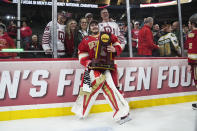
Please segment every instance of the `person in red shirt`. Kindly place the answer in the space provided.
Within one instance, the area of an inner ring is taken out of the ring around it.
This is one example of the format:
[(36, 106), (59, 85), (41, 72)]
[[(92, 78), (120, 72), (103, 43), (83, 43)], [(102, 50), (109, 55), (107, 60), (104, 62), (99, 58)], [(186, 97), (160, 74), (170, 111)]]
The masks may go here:
[(153, 25), (153, 21), (154, 22), (152, 17), (148, 17), (144, 19), (144, 26), (140, 29), (138, 37), (138, 55), (144, 57), (150, 57), (152, 56), (152, 52), (154, 49), (158, 49), (159, 48), (154, 42), (153, 34), (152, 33), (151, 29)]
[(134, 23), (134, 30), (133, 28), (131, 32), (132, 36), (132, 46), (133, 56), (137, 56), (137, 52), (138, 42), (138, 37), (140, 28), (139, 27), (139, 23), (140, 22), (136, 21)]
[[(197, 13), (193, 14), (189, 19), (189, 23), (188, 25), (189, 27), (192, 31), (188, 34), (185, 44), (185, 46), (188, 50), (188, 66), (187, 70), (192, 73), (192, 79), (194, 79), (195, 85), (197, 88)], [(197, 103), (193, 104), (192, 105), (193, 109), (197, 109)]]
[[(7, 33), (5, 32), (6, 28), (3, 24), (0, 24), (0, 50), (4, 49), (15, 48), (16, 48), (13, 40), (9, 37)], [(16, 53), (12, 53), (6, 52), (4, 53), (0, 52), (0, 59), (7, 59), (16, 57)]]
[(11, 21), (9, 27), (8, 25), (7, 31), (8, 35), (15, 41), (13, 42), (16, 42), (17, 32), (17, 27), (15, 23), (13, 22), (15, 21)]
[[(114, 120), (121, 124), (127, 121), (131, 120), (129, 116), (129, 106), (127, 102), (120, 93), (117, 89), (112, 78), (112, 74), (113, 75), (109, 69), (100, 70), (98, 69), (91, 69), (92, 61), (96, 56), (96, 51), (97, 47), (100, 35), (99, 30), (98, 22), (94, 20), (93, 19), (90, 23), (90, 36), (85, 37), (79, 45), (78, 50), (79, 61), (81, 65), (83, 65), (86, 69), (86, 70), (82, 79), (82, 84), (81, 86), (79, 95), (76, 102), (72, 108), (72, 112), (73, 112), (78, 116), (81, 118), (85, 118), (88, 114), (97, 97), (100, 92), (101, 91), (112, 107), (114, 111), (114, 115), (113, 116)], [(105, 55), (106, 57), (107, 52), (112, 52), (113, 54), (113, 58), (118, 55), (122, 52), (122, 48), (120, 43), (118, 39), (115, 35), (111, 34), (110, 36), (112, 45), (108, 45), (106, 50), (102, 50), (100, 55), (104, 57)]]
[(27, 44), (28, 46), (29, 44), (31, 41), (32, 31), (30, 27), (26, 25), (28, 24), (24, 21), (23, 20), (22, 28), (20, 30), (22, 41), (22, 43), (21, 48), (25, 49), (26, 51), (28, 47), (27, 48)]

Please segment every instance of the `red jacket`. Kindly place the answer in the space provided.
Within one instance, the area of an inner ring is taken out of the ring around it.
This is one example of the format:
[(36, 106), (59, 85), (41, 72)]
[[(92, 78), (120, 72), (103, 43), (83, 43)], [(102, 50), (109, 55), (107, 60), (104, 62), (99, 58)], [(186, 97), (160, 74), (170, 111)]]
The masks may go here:
[(152, 53), (152, 50), (157, 49), (158, 49), (158, 46), (155, 44), (154, 44), (152, 31), (151, 30), (149, 26), (145, 25), (140, 29), (138, 37), (138, 55), (150, 55), (151, 57)]
[(26, 37), (30, 37), (32, 35), (32, 31), (30, 27), (28, 26), (24, 27), (23, 26), (20, 30), (22, 39), (23, 38)]
[(197, 64), (197, 30), (193, 30), (192, 32), (188, 34), (185, 44), (185, 48), (188, 49), (188, 63), (191, 64)]
[(8, 35), (12, 38), (16, 38), (17, 34), (17, 27), (12, 25), (10, 25), (9, 27), (8, 25), (7, 31)]
[[(89, 63), (90, 63), (93, 58), (95, 58), (96, 50), (99, 38), (99, 35), (95, 36), (88, 36), (84, 38), (81, 42), (78, 47), (78, 55), (81, 66), (82, 65), (86, 67), (87, 67)], [(114, 59), (115, 56), (119, 56), (121, 54), (122, 50), (122, 48), (120, 42), (116, 36), (112, 34), (111, 35), (111, 40), (112, 44), (115, 48), (116, 49), (116, 53), (113, 53), (112, 58)], [(118, 86), (119, 86), (118, 77), (117, 65), (115, 63), (115, 70), (113, 71), (111, 71), (112, 78), (114, 82), (115, 85)], [(83, 84), (82, 82), (81, 84)], [(82, 81), (83, 83), (83, 80)], [(81, 86), (82, 88), (82, 85)]]
[[(8, 48), (16, 48), (16, 47), (13, 40), (6, 34), (8, 33), (6, 33), (2, 36), (0, 36), (0, 50)], [(6, 53), (0, 53), (0, 57), (10, 57), (8, 56), (14, 57), (18, 54), (14, 53), (4, 52)]]

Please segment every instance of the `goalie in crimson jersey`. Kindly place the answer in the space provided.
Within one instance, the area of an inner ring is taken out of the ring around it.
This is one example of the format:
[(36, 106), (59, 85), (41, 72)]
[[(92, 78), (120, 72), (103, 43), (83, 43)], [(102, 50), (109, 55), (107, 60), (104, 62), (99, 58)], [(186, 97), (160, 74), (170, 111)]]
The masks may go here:
[[(103, 93), (104, 96), (107, 100), (112, 108), (114, 112), (113, 118), (120, 124), (130, 120), (129, 113), (129, 106), (127, 102), (120, 93), (117, 89), (112, 78), (113, 73), (109, 70), (99, 71), (101, 70), (88, 69), (89, 65), (91, 65), (91, 62), (94, 57), (95, 59), (95, 53), (97, 45), (99, 38), (99, 31), (98, 22), (94, 20), (90, 22), (90, 29), (91, 35), (84, 38), (80, 44), (78, 48), (79, 58), (80, 63), (84, 66), (85, 66), (86, 70), (83, 77), (79, 95), (76, 102), (73, 107), (72, 110), (75, 114), (81, 118), (85, 118), (88, 114), (97, 97), (99, 93)], [(111, 38), (112, 46), (109, 45), (107, 48), (107, 52), (111, 52), (115, 55), (119, 55), (122, 51), (120, 43), (115, 35), (111, 34)]]
[[(192, 75), (192, 79), (194, 79), (195, 85), (197, 88), (197, 13), (193, 14), (189, 19), (189, 23), (188, 25), (189, 27), (192, 31), (188, 34), (187, 39), (185, 45), (188, 50), (188, 71), (191, 71)], [(197, 103), (193, 103), (195, 104), (192, 104), (193, 109), (196, 109), (197, 111)]]

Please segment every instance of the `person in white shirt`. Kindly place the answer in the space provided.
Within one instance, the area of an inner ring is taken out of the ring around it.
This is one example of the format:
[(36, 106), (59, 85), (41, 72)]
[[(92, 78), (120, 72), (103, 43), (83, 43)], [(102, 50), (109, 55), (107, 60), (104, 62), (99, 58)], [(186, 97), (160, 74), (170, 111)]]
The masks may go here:
[(108, 10), (105, 8), (103, 8), (100, 13), (101, 15), (102, 21), (103, 22), (99, 23), (99, 28), (100, 32), (109, 32), (117, 36), (120, 42), (121, 42), (121, 46), (124, 51), (125, 44), (127, 43), (125, 38), (123, 34), (121, 33), (118, 25), (114, 20), (110, 19)]
[[(65, 36), (65, 23), (67, 15), (68, 14), (64, 11), (60, 11), (62, 12), (58, 12), (57, 25), (57, 52), (58, 58), (64, 58), (65, 56), (65, 48), (64, 44)], [(51, 31), (52, 33), (52, 21), (50, 21), (45, 28), (44, 33), (42, 39), (42, 46), (43, 50), (47, 53), (45, 54), (52, 54), (51, 51), (53, 50)]]

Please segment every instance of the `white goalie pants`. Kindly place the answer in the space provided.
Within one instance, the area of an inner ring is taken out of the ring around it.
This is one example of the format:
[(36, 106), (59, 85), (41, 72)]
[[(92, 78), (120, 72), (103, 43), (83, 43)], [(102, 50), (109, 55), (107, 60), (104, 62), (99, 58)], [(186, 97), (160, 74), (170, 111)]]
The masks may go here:
[(113, 117), (115, 120), (116, 121), (120, 120), (120, 118), (126, 116), (129, 112), (129, 107), (128, 103), (120, 93), (115, 86), (113, 81), (109, 70), (107, 70), (103, 73), (99, 73), (101, 72), (95, 70), (91, 70), (90, 73), (90, 77), (91, 81), (92, 89), (91, 93), (84, 92), (82, 88), (81, 89), (78, 97), (73, 107), (72, 108), (72, 112), (74, 112), (77, 116), (81, 118), (85, 118), (88, 114), (97, 97), (99, 93), (103, 93), (103, 94), (105, 98), (108, 102), (112, 108), (114, 113)]

